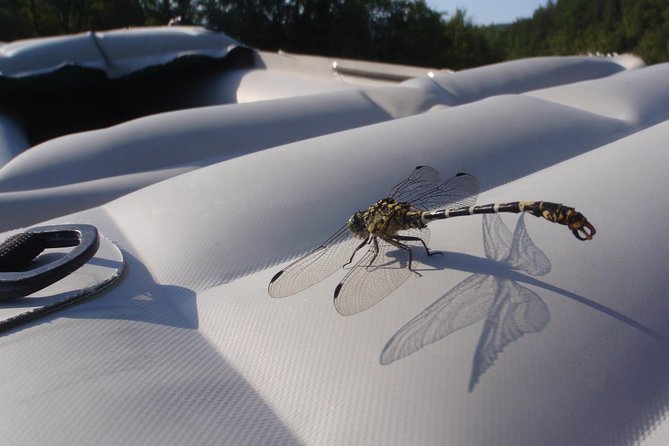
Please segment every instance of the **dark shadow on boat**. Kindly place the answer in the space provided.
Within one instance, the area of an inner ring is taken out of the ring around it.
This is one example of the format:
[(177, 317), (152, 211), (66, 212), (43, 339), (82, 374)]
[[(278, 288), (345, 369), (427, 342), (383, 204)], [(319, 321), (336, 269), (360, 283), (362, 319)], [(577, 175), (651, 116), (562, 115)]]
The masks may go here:
[(427, 345), (435, 342), (461, 329), (483, 320), (482, 332), (475, 350), (468, 390), (472, 391), (483, 374), (492, 367), (502, 350), (526, 334), (539, 332), (546, 327), (550, 319), (549, 309), (538, 294), (523, 285), (531, 285), (569, 298), (609, 316), (663, 343), (668, 350), (669, 343), (666, 337), (636, 321), (606, 306), (572, 292), (537, 279), (551, 271), (550, 261), (528, 236), (523, 215), (519, 218), (513, 235), (497, 215), (485, 215), (483, 223), (483, 234), (486, 259), (459, 253), (446, 253), (443, 268), (471, 272), (470, 276), (452, 288), (396, 332), (386, 344), (380, 356), (380, 364), (387, 365), (412, 354)]
[[(40, 312), (40, 307), (36, 307), (35, 317), (23, 317), (16, 323), (7, 323), (13, 321), (4, 321), (0, 326), (0, 337), (41, 324), (50, 323), (59, 318), (86, 319), (105, 319), (130, 320), (181, 328), (197, 329), (199, 324), (195, 299), (197, 295), (193, 290), (179, 286), (157, 283), (143, 263), (123, 249), (123, 257), (126, 264), (123, 274), (115, 283), (85, 298), (74, 300), (70, 306), (66, 300), (61, 305), (48, 312)], [(51, 303), (52, 297), (41, 299), (17, 299), (3, 303), (3, 306), (12, 308), (33, 307), (37, 304), (44, 305)], [(132, 280), (126, 280), (128, 275), (132, 275)], [(108, 289), (115, 293), (107, 293)]]
[[(197, 443), (219, 444), (231, 439), (242, 439), (244, 444), (301, 444), (299, 440), (266, 400), (199, 330), (195, 293), (187, 288), (156, 282), (142, 261), (123, 251), (126, 262), (125, 275), (107, 290), (84, 301), (0, 334), (0, 343), (6, 363), (20, 364), (28, 378), (10, 374), (14, 382), (30, 382), (21, 391), (21, 407), (35, 419), (46, 419), (54, 416), (52, 407), (44, 402), (56, 392), (66, 392), (68, 397), (86, 403), (69, 405), (67, 414), (75, 419), (84, 419), (92, 413), (107, 413), (112, 407), (116, 415), (104, 421), (107, 431), (140, 432), (147, 426), (161, 426), (160, 438), (170, 438), (168, 443), (189, 444), (197, 437)], [(89, 423), (78, 428), (79, 436), (94, 438), (99, 425)], [(156, 438), (152, 430), (139, 440), (149, 438), (149, 444)], [(151, 410), (144, 410), (150, 402)]]

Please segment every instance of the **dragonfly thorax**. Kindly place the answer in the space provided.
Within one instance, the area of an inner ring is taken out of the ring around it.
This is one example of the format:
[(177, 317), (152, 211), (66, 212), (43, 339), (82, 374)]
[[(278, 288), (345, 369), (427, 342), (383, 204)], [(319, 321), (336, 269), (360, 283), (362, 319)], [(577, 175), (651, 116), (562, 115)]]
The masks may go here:
[(365, 238), (368, 235), (387, 237), (397, 234), (398, 231), (415, 228), (424, 228), (425, 224), (422, 221), (421, 216), (422, 212), (412, 209), (410, 204), (405, 202), (399, 202), (390, 198), (385, 198), (372, 205), (365, 211), (357, 211), (349, 220), (348, 227), (356, 236)]

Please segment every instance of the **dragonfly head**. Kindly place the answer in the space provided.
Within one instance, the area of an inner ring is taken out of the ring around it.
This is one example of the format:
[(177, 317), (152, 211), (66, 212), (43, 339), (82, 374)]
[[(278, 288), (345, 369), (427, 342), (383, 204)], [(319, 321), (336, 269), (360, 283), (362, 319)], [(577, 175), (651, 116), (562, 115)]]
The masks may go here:
[(349, 219), (347, 223), (347, 228), (357, 237), (361, 238), (365, 238), (369, 235), (365, 224), (362, 212), (358, 211), (353, 214)]

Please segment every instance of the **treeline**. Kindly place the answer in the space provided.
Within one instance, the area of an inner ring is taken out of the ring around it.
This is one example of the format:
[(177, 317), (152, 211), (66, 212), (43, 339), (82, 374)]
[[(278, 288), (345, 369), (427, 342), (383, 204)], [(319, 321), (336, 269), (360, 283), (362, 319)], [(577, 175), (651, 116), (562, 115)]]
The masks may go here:
[(27, 37), (65, 34), (90, 30), (100, 30), (145, 25), (164, 25), (178, 17), (181, 24), (196, 24), (222, 31), (243, 43), (261, 49), (343, 57), (436, 67), (460, 68), (491, 63), (500, 59), (489, 49), (482, 29), (475, 26), (459, 11), (452, 16), (446, 16), (429, 8), (424, 0), (244, 0), (236, 1), (214, 0), (4, 0), (0, 7), (0, 40), (8, 41)]
[(669, 61), (669, 0), (560, 0), (551, 1), (534, 12), (532, 18), (519, 20), (503, 30), (489, 30), (489, 43), (498, 48), (504, 48), (504, 58), (516, 58), (543, 55), (560, 55), (586, 53), (616, 53), (631, 52), (641, 57), (649, 64)]
[(245, 0), (235, 1), (213, 0), (1, 0), (0, 5), (0, 40), (9, 41), (22, 38), (147, 25), (163, 25), (177, 18), (181, 24), (196, 24), (222, 31), (244, 43), (262, 49), (294, 52), (458, 69), (522, 57), (603, 52), (633, 52), (651, 64), (669, 60), (669, 0), (570, 0), (550, 1), (535, 12), (532, 18), (519, 20), (509, 25), (475, 26), (462, 10), (444, 13), (431, 9), (424, 0)]

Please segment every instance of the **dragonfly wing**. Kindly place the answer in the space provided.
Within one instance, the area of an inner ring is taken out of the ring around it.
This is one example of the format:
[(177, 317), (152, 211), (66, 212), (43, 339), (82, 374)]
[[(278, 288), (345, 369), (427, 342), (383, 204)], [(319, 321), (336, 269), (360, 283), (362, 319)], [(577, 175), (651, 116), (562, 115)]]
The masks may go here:
[(483, 237), (484, 249), (486, 257), (495, 261), (502, 262), (509, 257), (511, 250), (511, 246), (513, 238), (512, 233), (503, 222), (499, 215), (495, 214), (484, 214), (483, 219)]
[(432, 167), (426, 166), (417, 166), (412, 172), (410, 176), (393, 187), (387, 197), (396, 199), (398, 201), (408, 201), (402, 198), (438, 187), (443, 181), (438, 171)]
[(537, 294), (516, 282), (505, 279), (497, 279), (498, 285), (498, 292), (495, 298), (494, 307), (487, 318), (475, 354), (469, 388), (470, 392), (483, 374), (491, 367), (505, 347), (517, 340), (527, 333), (539, 332), (548, 324), (550, 316), (546, 305)]
[(388, 197), (400, 202), (409, 202), (413, 208), (427, 211), (448, 208), (454, 208), (474, 205), (478, 196), (479, 188), (478, 180), (474, 176), (464, 173), (460, 173), (443, 181), (436, 170), (428, 166), (418, 166), (409, 177), (392, 188)]
[(509, 253), (504, 262), (511, 267), (525, 272), (533, 276), (543, 276), (551, 271), (552, 266), (550, 261), (543, 251), (534, 244), (527, 231), (524, 220), (525, 214), (521, 214), (515, 228)]
[(412, 354), (426, 346), (439, 340), (458, 330), (476, 323), (487, 316), (496, 291), (496, 284), (492, 276), (477, 274), (470, 276), (450, 290), (406, 324), (387, 342), (380, 356), (380, 363), (386, 365)]
[[(347, 274), (337, 287), (335, 291), (334, 306), (341, 315), (350, 315), (358, 313), (376, 304), (407, 280), (414, 273), (409, 269), (410, 251), (412, 259), (412, 269), (416, 267), (418, 259), (425, 250), (419, 241), (402, 241), (408, 249), (401, 249), (377, 237), (376, 242), (370, 243), (370, 248)], [(400, 232), (401, 235), (424, 238), (429, 237), (429, 232), (414, 229)]]
[(319, 282), (332, 274), (350, 260), (357, 246), (364, 243), (364, 239), (357, 238), (348, 230), (347, 226), (344, 226), (320, 246), (297, 260), (276, 274), (271, 280), (267, 290), (271, 297), (285, 297), (299, 292)]
[(513, 235), (498, 214), (485, 214), (483, 218), (483, 237), (485, 253), (488, 258), (505, 264), (515, 269), (523, 271), (534, 276), (546, 275), (551, 269), (550, 261), (542, 250), (536, 246), (528, 234), (524, 220), (526, 214), (521, 214), (518, 220)]

